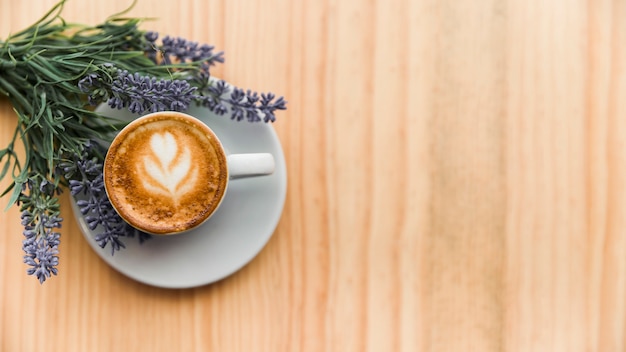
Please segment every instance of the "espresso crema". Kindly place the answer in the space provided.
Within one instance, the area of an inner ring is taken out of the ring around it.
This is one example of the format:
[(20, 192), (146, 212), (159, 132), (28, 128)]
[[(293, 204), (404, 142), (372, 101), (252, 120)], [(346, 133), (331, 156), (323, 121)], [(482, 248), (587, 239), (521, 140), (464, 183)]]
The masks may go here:
[(116, 138), (109, 149), (104, 166), (104, 179), (107, 193), (113, 206), (123, 219), (136, 228), (154, 234), (169, 234), (182, 232), (197, 226), (206, 220), (218, 207), (224, 195), (228, 180), (226, 157), (220, 143), (210, 129), (200, 121), (183, 114), (173, 113), (160, 113), (139, 119), (129, 124)]

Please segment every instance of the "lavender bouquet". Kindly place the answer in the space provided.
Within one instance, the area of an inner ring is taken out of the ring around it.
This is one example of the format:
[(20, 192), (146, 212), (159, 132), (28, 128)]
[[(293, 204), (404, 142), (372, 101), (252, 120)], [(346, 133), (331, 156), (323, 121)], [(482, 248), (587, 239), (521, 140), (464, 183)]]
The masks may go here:
[[(213, 46), (203, 45), (180, 38), (160, 37), (157, 33), (138, 29), (142, 19), (122, 17), (121, 13), (96, 26), (68, 24), (61, 17), (64, 0), (55, 6), (38, 22), (0, 42), (0, 96), (7, 96), (18, 117), (18, 123), (9, 144), (0, 151), (0, 180), (10, 175), (13, 180), (0, 196), (9, 196), (8, 207), (18, 204), (22, 213), (24, 262), (28, 265), (27, 273), (34, 276), (42, 283), (52, 275), (57, 275), (58, 249), (62, 220), (58, 197), (65, 187), (78, 199), (77, 204), (90, 227), (99, 231), (95, 239), (101, 247), (110, 246), (112, 253), (124, 247), (123, 237), (135, 237), (142, 241), (149, 237), (126, 224), (113, 209), (104, 191), (102, 176), (102, 163), (106, 150), (101, 143), (109, 141), (127, 123), (97, 113), (92, 107), (105, 103), (114, 108), (139, 113), (168, 110), (185, 111), (192, 104), (199, 104), (219, 115), (226, 115), (237, 121), (260, 122), (275, 122), (275, 111), (286, 109), (286, 100), (271, 93), (260, 94), (234, 87), (210, 75), (211, 66), (224, 62), (223, 53), (215, 51)], [(22, 157), (16, 151), (17, 142), (22, 142), (25, 153)]]

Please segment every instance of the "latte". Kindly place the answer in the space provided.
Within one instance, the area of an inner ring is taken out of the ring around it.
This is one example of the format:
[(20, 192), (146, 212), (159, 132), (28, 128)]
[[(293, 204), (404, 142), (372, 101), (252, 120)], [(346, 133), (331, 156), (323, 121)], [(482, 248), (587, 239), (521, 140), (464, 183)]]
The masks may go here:
[(173, 112), (166, 112), (147, 115), (132, 122), (120, 132), (111, 145), (105, 159), (104, 168), (104, 179), (107, 194), (113, 206), (123, 219), (136, 228), (152, 234), (170, 234), (179, 233), (193, 228), (204, 222), (218, 207), (225, 193), (228, 181), (228, 173), (225, 153), (215, 134), (202, 122), (185, 114)]

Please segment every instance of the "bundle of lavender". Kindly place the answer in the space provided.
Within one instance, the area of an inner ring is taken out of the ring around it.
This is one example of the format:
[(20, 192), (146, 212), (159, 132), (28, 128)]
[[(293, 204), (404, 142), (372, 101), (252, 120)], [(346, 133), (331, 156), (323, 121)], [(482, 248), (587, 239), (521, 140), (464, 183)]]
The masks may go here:
[[(8, 146), (0, 151), (0, 180), (10, 175), (13, 180), (1, 196), (9, 196), (8, 207), (18, 204), (22, 213), (24, 262), (28, 265), (27, 273), (36, 276), (41, 283), (57, 272), (61, 219), (58, 196), (66, 186), (73, 195), (79, 197), (78, 205), (90, 227), (101, 231), (95, 238), (101, 247), (110, 246), (112, 253), (124, 248), (123, 237), (137, 237), (142, 242), (148, 235), (136, 231), (122, 220), (113, 209), (104, 192), (102, 177), (102, 162), (107, 149), (97, 141), (109, 141), (126, 123), (100, 114), (92, 108), (104, 102), (112, 107), (138, 113), (168, 110), (184, 111), (192, 104), (199, 104), (219, 115), (227, 115), (236, 121), (275, 122), (275, 111), (286, 109), (286, 100), (271, 93), (261, 94), (232, 87), (225, 82), (211, 77), (209, 68), (224, 61), (223, 53), (214, 51), (214, 47), (179, 38), (163, 37), (160, 41), (157, 33), (138, 29), (141, 19), (122, 17), (123, 13), (107, 19), (103, 24), (91, 26), (66, 23), (61, 17), (64, 0), (55, 6), (38, 22), (0, 42), (0, 95), (7, 96), (18, 117), (18, 123)], [(20, 141), (24, 147), (25, 155), (16, 154), (16, 145)]]

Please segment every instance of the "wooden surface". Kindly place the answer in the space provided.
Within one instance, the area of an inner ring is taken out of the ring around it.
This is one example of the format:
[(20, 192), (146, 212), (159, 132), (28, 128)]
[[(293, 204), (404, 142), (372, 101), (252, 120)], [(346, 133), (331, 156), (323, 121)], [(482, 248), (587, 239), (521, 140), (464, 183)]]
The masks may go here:
[[(0, 351), (573, 351), (626, 351), (626, 1), (475, 0), (181, 1), (140, 0), (131, 14), (159, 18), (143, 27), (212, 44), (225, 51), (227, 61), (214, 72), (237, 85), (286, 95), (290, 106), (274, 126), (285, 149), (289, 175), (288, 194), (283, 216), (271, 241), (255, 260), (235, 275), (212, 285), (188, 290), (164, 290), (137, 283), (112, 270), (90, 248), (75, 225), (65, 197), (59, 275), (42, 285), (26, 274), (22, 261), (20, 217), (16, 208), (0, 215)], [(0, 37), (29, 25), (50, 7), (54, 1), (1, 1), (0, 6)], [(68, 20), (95, 24), (129, 5), (129, 0), (69, 1), (64, 15)], [(16, 121), (9, 105), (0, 102), (0, 142), (4, 148)]]

